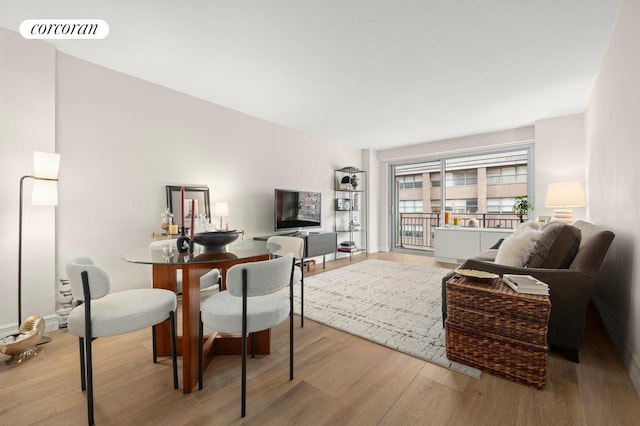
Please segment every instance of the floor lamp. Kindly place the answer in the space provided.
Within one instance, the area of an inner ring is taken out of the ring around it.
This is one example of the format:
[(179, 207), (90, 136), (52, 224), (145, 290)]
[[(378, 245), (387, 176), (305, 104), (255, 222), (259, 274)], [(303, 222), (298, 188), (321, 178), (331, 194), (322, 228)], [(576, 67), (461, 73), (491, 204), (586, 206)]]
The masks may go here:
[(19, 209), (18, 268), (18, 330), (16, 334), (0, 338), (0, 352), (10, 356), (6, 363), (11, 364), (20, 363), (31, 358), (37, 354), (39, 350), (37, 345), (49, 342), (51, 338), (43, 336), (45, 328), (45, 321), (41, 316), (33, 315), (22, 321), (22, 238), (24, 181), (29, 178), (34, 180), (32, 191), (32, 204), (52, 206), (57, 205), (57, 188), (58, 174), (60, 155), (53, 153), (34, 152), (34, 175), (24, 175), (20, 180)]
[(57, 206), (57, 186), (60, 155), (55, 153), (33, 152), (34, 164), (34, 175), (24, 175), (20, 180), (19, 222), (18, 259), (18, 327), (20, 327), (22, 320), (22, 236), (23, 214), (23, 186), (25, 179), (31, 179), (34, 181), (32, 191), (32, 205)]

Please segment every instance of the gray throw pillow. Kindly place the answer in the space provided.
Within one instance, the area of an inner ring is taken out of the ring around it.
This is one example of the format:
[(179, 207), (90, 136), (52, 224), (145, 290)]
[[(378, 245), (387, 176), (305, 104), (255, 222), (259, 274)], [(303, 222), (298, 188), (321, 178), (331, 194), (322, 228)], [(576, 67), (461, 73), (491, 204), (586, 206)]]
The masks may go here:
[(579, 228), (558, 221), (547, 224), (542, 230), (542, 234), (536, 245), (533, 253), (528, 260), (527, 267), (536, 268), (565, 269), (570, 266), (578, 251), (581, 240), (581, 232)]

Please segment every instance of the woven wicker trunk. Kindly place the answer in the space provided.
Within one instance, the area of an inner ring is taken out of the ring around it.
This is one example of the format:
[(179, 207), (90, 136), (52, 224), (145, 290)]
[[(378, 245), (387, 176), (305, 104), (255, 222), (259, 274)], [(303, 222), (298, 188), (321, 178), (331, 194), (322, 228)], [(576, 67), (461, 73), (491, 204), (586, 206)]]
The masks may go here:
[(481, 281), (457, 275), (446, 282), (447, 300), (446, 339), (447, 357), (451, 360), (480, 369), (485, 372), (509, 379), (541, 389), (545, 384), (548, 347), (547, 340), (547, 327), (550, 310), (549, 297), (517, 293), (503, 283), (501, 279)]

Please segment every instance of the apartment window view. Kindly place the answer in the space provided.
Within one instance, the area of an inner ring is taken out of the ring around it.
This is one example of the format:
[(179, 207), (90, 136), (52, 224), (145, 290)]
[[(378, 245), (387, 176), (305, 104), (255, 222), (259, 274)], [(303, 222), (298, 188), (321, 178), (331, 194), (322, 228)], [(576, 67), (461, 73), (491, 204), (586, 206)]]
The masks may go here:
[(452, 158), (445, 158), (408, 164), (400, 164), (392, 166), (392, 174), (395, 184), (393, 205), (395, 206), (393, 240), (396, 247), (423, 249), (433, 249), (433, 228), (443, 225), (444, 220), (442, 207), (447, 211), (460, 218), (460, 226), (467, 226), (473, 218), (481, 226), (490, 228), (513, 227), (518, 220), (513, 210), (516, 196), (528, 195), (529, 173), (529, 147), (511, 151)]

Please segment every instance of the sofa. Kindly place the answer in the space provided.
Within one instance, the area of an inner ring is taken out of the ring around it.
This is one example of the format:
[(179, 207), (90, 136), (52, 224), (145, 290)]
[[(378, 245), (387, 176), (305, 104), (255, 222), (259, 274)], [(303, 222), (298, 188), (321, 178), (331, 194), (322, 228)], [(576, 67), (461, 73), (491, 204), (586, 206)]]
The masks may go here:
[[(571, 361), (578, 362), (586, 313), (599, 271), (609, 247), (614, 238), (613, 232), (580, 219), (571, 225), (553, 221), (540, 230), (532, 230), (516, 231), (514, 236), (507, 237), (501, 245), (484, 251), (464, 262), (459, 268), (485, 271), (501, 275), (506, 274), (528, 274), (549, 285), (551, 308), (547, 338), (551, 349), (561, 352)], [(495, 260), (506, 259), (504, 255), (517, 250), (524, 260), (524, 265), (514, 265), (514, 261), (510, 259), (510, 265), (501, 264)], [(446, 318), (446, 281), (456, 272), (452, 272), (442, 279), (442, 301), (443, 323)], [(513, 241), (519, 239), (523, 242), (528, 237), (522, 237), (522, 233), (529, 233), (529, 249), (512, 249)]]

